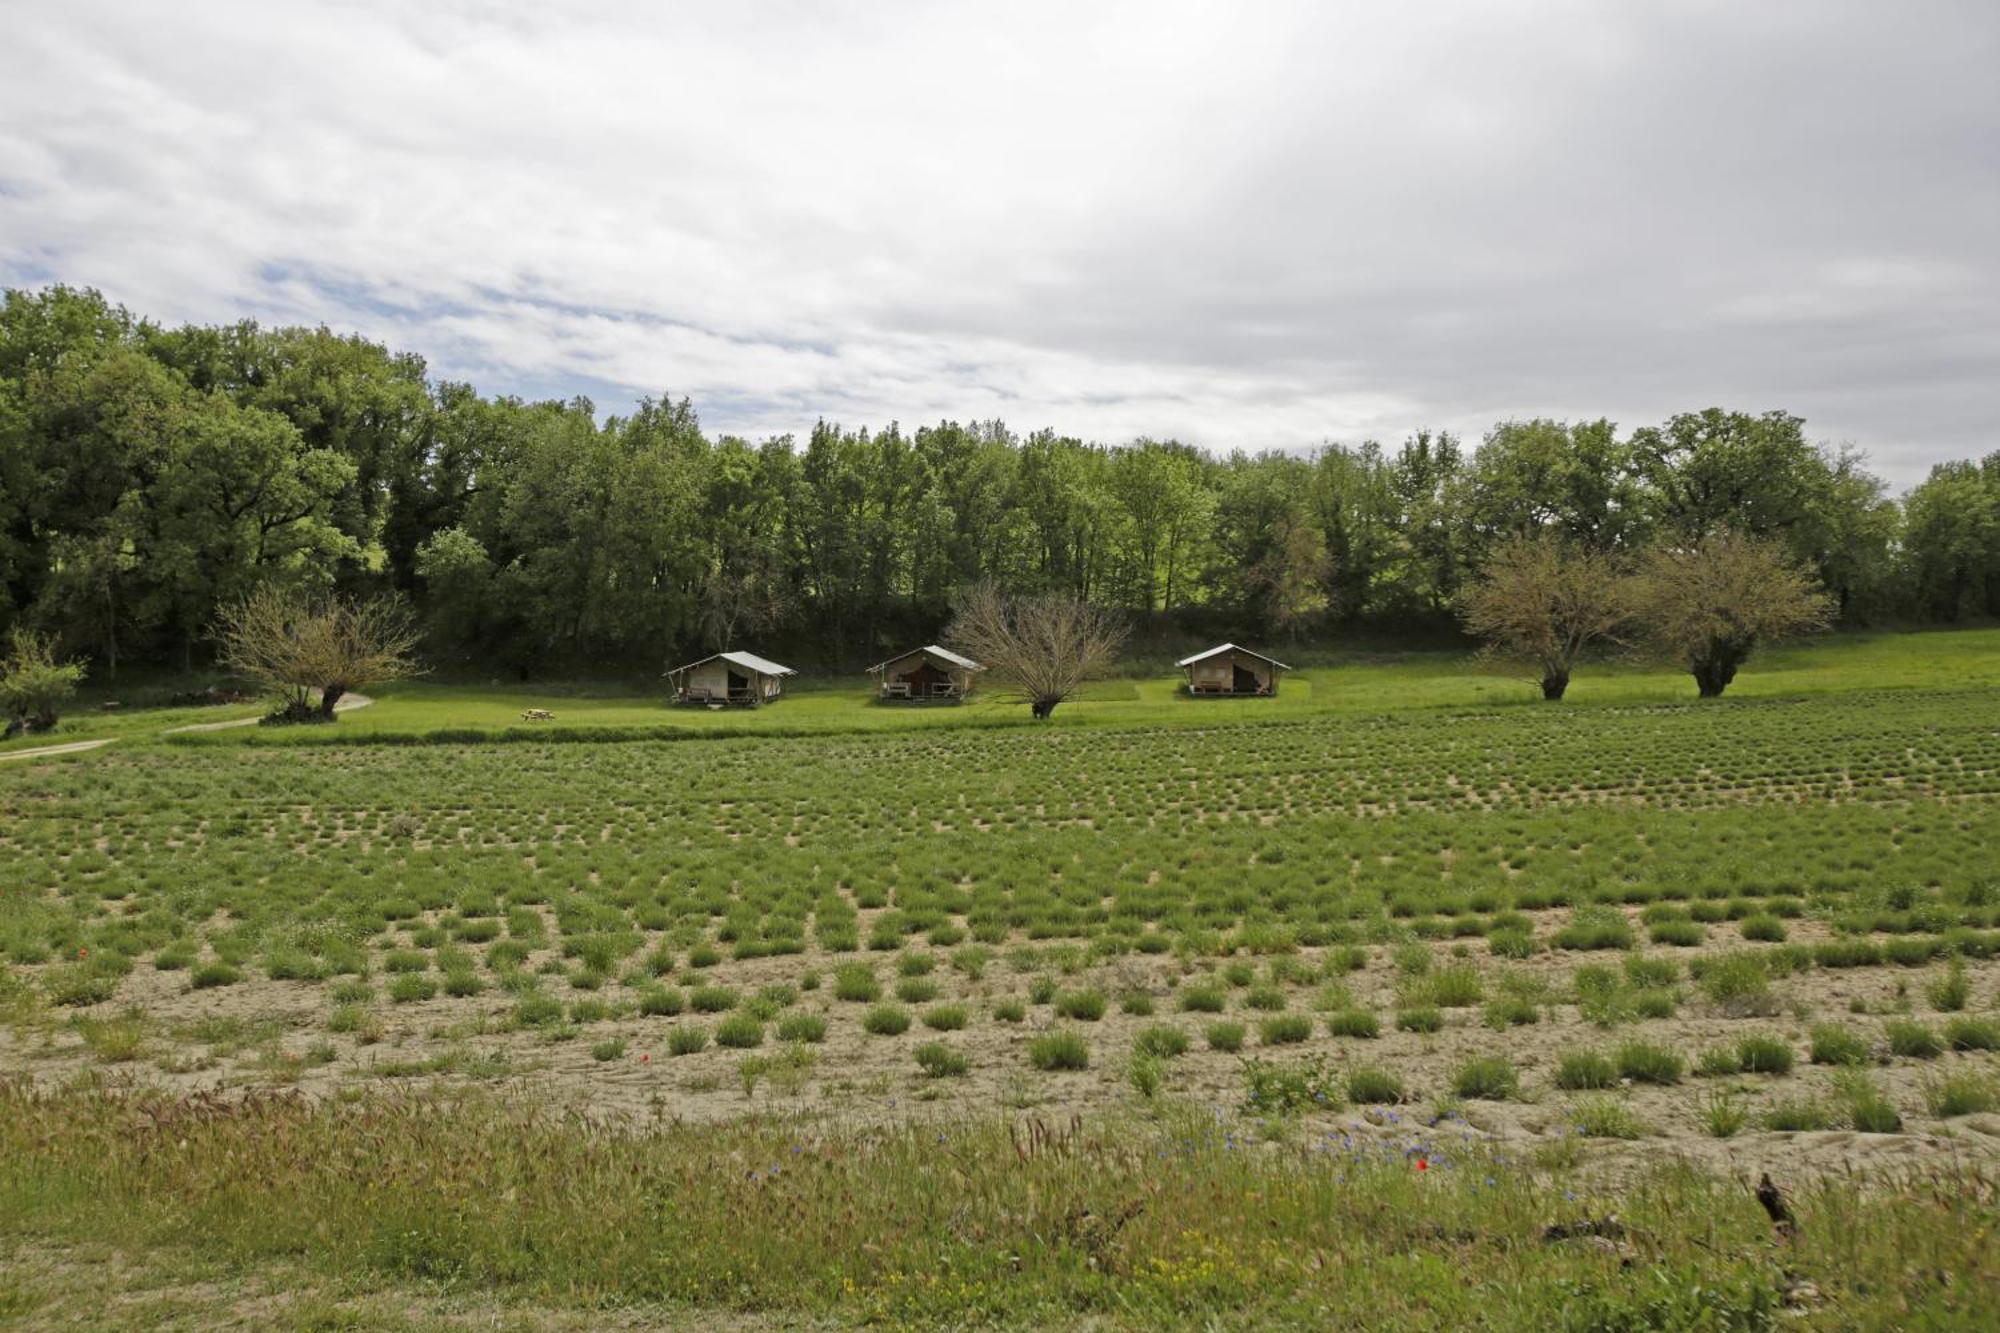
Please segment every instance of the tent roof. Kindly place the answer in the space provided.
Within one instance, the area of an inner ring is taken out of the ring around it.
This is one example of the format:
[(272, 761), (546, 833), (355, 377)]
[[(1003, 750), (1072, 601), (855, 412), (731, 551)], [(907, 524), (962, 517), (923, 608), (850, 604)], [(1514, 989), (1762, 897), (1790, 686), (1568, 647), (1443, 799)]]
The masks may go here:
[(983, 665), (945, 648), (932, 644), (904, 652), (868, 668), (869, 673), (878, 672), (897, 662), (920, 653), (927, 653), (968, 671), (984, 671)]
[(674, 676), (719, 659), (747, 670), (768, 676), (782, 677), (797, 675), (793, 669), (747, 652), (729, 651), (714, 654), (674, 669), (666, 674)]
[(1205, 660), (1225, 653), (1238, 652), (1256, 658), (1282, 670), (1291, 670), (1289, 666), (1269, 656), (1232, 643), (1225, 643), (1180, 660), (1175, 666), (1185, 668)]

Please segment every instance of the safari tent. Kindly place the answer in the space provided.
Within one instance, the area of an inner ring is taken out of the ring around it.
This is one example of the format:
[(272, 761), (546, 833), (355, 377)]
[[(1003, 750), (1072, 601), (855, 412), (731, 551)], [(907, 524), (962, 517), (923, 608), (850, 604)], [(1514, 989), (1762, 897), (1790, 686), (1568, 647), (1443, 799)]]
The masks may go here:
[(1263, 654), (1228, 642), (1181, 660), (1177, 664), (1185, 673), (1189, 694), (1199, 696), (1272, 696), (1276, 694), (1280, 677), (1290, 669), (1287, 665)]
[(972, 692), (977, 674), (985, 670), (981, 664), (937, 645), (925, 645), (868, 668), (868, 673), (879, 677), (879, 698), (884, 701), (959, 701)]
[(673, 683), (675, 702), (711, 705), (739, 704), (757, 706), (781, 697), (784, 679), (797, 673), (792, 669), (747, 652), (721, 652), (665, 673)]

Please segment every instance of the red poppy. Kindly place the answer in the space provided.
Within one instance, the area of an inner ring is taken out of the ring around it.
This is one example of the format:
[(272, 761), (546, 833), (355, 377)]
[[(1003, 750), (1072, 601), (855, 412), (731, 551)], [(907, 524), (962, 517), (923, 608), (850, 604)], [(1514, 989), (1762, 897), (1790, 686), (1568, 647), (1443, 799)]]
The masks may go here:
[(1419, 1172), (1427, 1171), (1428, 1167), (1428, 1163), (1427, 1158), (1421, 1156), (1415, 1159), (1415, 1169)]

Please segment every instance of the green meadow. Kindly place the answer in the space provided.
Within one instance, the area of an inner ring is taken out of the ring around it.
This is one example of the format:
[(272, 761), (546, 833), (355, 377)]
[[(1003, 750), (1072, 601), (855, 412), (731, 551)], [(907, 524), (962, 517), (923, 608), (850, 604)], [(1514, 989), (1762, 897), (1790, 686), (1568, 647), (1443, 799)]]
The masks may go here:
[[(1698, 1328), (1988, 1326), (2000, 1215), (2000, 632), (1833, 637), (1761, 656), (1722, 701), (1697, 702), (1687, 678), (1638, 663), (1600, 663), (1556, 706), (1501, 669), (1456, 655), (1306, 656), (1275, 700), (1187, 700), (1159, 673), (1103, 681), (1041, 725), (999, 701), (915, 710), (871, 703), (863, 681), (810, 682), (762, 710), (671, 709), (650, 685), (406, 683), (328, 727), (170, 732), (256, 709), (80, 711), (51, 741), (115, 736), (100, 750), (0, 763), (0, 1255), (0, 1313), (55, 1324), (85, 1271), (110, 1275), (104, 1323), (443, 1326), (735, 1321), (750, 1324)], [(1797, 1231), (1781, 1235), (1750, 1191), (1767, 1172), (1790, 1200)]]

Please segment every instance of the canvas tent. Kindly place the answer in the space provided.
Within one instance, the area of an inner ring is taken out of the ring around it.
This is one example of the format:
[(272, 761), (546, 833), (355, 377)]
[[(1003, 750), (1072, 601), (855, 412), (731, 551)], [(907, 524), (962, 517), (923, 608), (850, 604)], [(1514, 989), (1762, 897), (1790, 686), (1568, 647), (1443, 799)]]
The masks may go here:
[(759, 705), (776, 699), (781, 695), (783, 679), (797, 674), (794, 670), (751, 653), (732, 651), (719, 653), (669, 671), (666, 675), (674, 684), (675, 700), (682, 703)]
[(977, 674), (985, 669), (981, 664), (937, 645), (925, 645), (868, 668), (868, 673), (880, 677), (878, 697), (885, 701), (958, 701), (971, 694)]
[(1272, 658), (1229, 642), (1180, 660), (1177, 664), (1185, 673), (1189, 694), (1200, 696), (1270, 696), (1276, 694), (1280, 677), (1290, 667)]

